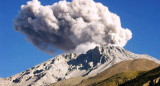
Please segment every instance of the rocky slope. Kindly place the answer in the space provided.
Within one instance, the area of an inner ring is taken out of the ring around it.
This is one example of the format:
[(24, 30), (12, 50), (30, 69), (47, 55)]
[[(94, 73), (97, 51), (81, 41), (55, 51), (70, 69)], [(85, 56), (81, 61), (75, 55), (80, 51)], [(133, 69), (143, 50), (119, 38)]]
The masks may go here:
[(64, 79), (68, 79), (73, 77), (82, 76), (93, 76), (105, 70), (115, 64), (122, 61), (127, 60), (133, 60), (139, 58), (144, 58), (155, 61), (155, 62), (160, 63), (159, 60), (156, 59), (147, 55), (138, 55), (130, 52), (120, 47), (108, 46), (105, 46), (101, 47), (97, 47), (91, 50), (90, 50), (85, 54), (80, 54), (80, 55), (75, 53), (67, 54), (62, 54), (49, 60), (31, 68), (23, 72), (17, 74), (8, 78), (4, 78), (7, 83), (4, 84), (7, 84), (15, 86), (25, 86), (29, 85), (30, 86), (32, 85), (37, 86), (48, 85), (55, 82), (60, 81)]
[(107, 78), (104, 80), (97, 83), (93, 83), (92, 86), (160, 86), (160, 66), (157, 67), (151, 70), (145, 71), (131, 71), (119, 73), (112, 76), (108, 78)]
[[(160, 64), (157, 63), (153, 61), (148, 60), (143, 58), (138, 58), (140, 59), (130, 60), (122, 61), (116, 64), (102, 72), (97, 74), (96, 76), (90, 77), (78, 77), (72, 78), (65, 80), (60, 81), (52, 84), (49, 86), (86, 86), (94, 84), (101, 82), (114, 75), (125, 72), (129, 72), (127, 74), (131, 73), (129, 76), (129, 77), (133, 78), (130, 76), (135, 76), (132, 73), (137, 74), (136, 73), (136, 71), (147, 71), (155, 68), (159, 66), (160, 66)], [(75, 79), (79, 80), (78, 81), (74, 81), (75, 82), (73, 83), (69, 81), (72, 81)], [(106, 81), (108, 81), (109, 83), (110, 79)], [(122, 74), (124, 75), (127, 73)], [(112, 82), (110, 82), (111, 84)], [(101, 83), (100, 85), (102, 85)], [(116, 79), (117, 81), (117, 78)], [(111, 80), (112, 81), (114, 80)]]
[(0, 86), (10, 86), (12, 83), (10, 79), (9, 78), (5, 78), (4, 80), (4, 78), (0, 78)]

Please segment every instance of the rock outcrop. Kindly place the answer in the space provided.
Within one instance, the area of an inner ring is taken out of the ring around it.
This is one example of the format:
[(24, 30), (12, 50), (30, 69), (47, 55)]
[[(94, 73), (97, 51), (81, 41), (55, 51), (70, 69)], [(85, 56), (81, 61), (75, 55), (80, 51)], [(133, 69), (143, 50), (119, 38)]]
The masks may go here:
[(129, 60), (133, 60), (139, 58), (144, 58), (160, 63), (160, 61), (154, 58), (147, 55), (140, 55), (132, 53), (120, 47), (110, 46), (100, 46), (102, 47), (97, 47), (91, 50), (90, 50), (84, 54), (78, 54), (74, 53), (68, 54), (62, 54), (49, 60), (31, 68), (23, 72), (17, 74), (13, 76), (11, 76), (8, 83), (11, 85), (16, 86), (26, 86), (31, 85), (35, 86), (48, 85), (55, 82), (74, 77), (80, 76), (84, 77), (85, 76), (93, 76), (105, 70), (115, 64), (122, 61)]

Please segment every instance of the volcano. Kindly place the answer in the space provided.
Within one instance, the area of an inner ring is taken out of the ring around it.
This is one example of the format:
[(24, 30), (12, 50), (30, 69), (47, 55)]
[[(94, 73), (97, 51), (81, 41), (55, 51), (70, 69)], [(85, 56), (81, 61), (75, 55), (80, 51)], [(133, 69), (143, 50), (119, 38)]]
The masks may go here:
[[(152, 57), (147, 55), (143, 55), (135, 54), (129, 51), (128, 51), (121, 47), (113, 46), (98, 46), (86, 52), (86, 54), (75, 54), (77, 53), (63, 54), (59, 55), (49, 60), (35, 66), (25, 71), (14, 75), (10, 77), (0, 79), (0, 85), (9, 86), (46, 86), (52, 83), (58, 82), (64, 80), (76, 77), (91, 77), (95, 76), (99, 73), (103, 72), (108, 69), (114, 67), (113, 65), (123, 61), (141, 59), (139, 58), (146, 59), (152, 61), (152, 63), (159, 64), (160, 62), (160, 61)], [(123, 65), (121, 65), (122, 68), (126, 66), (124, 63)], [(131, 61), (130, 64), (135, 63)], [(120, 68), (119, 71), (121, 71)]]

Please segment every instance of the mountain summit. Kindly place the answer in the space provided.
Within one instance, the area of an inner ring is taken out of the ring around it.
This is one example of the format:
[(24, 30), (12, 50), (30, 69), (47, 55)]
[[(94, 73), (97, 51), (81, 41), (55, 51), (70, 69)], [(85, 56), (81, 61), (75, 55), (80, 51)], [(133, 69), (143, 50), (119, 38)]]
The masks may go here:
[(34, 86), (48, 85), (55, 82), (60, 81), (64, 79), (68, 79), (73, 77), (82, 76), (93, 76), (107, 69), (113, 65), (119, 62), (127, 60), (132, 60), (140, 58), (144, 58), (147, 59), (160, 63), (160, 61), (154, 58), (147, 55), (141, 55), (135, 54), (120, 47), (112, 46), (99, 46), (86, 52), (86, 54), (78, 54), (74, 53), (68, 54), (62, 54), (51, 59), (38, 65), (31, 68), (23, 72), (17, 74), (8, 78), (5, 78), (4, 81), (9, 83), (1, 83), (4, 85), (22, 86), (27, 86), (36, 85)]

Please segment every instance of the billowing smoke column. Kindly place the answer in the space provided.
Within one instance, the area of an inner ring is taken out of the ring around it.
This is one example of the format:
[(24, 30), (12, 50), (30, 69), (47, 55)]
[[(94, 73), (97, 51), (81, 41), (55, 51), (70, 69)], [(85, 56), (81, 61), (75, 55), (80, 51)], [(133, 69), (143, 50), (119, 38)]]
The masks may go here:
[(18, 17), (15, 20), (14, 25), (16, 30), (21, 32), (25, 34), (27, 37), (27, 39), (40, 49), (47, 52), (52, 53), (56, 47), (57, 48), (68, 52), (73, 51), (75, 51), (79, 53), (84, 53), (88, 50), (93, 48), (96, 46), (106, 45), (106, 46), (110, 45), (124, 47), (128, 40), (132, 39), (132, 34), (130, 30), (122, 28), (119, 16), (109, 11), (107, 7), (104, 6), (100, 3), (96, 3), (92, 0), (73, 0), (72, 2), (62, 1), (55, 3), (52, 5), (43, 6), (38, 0), (35, 0), (27, 2), (27, 5), (23, 5), (21, 6), (21, 10)]

